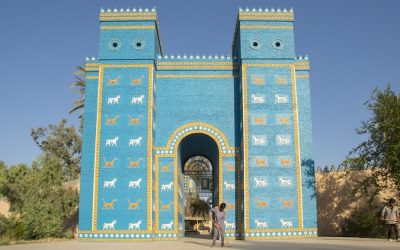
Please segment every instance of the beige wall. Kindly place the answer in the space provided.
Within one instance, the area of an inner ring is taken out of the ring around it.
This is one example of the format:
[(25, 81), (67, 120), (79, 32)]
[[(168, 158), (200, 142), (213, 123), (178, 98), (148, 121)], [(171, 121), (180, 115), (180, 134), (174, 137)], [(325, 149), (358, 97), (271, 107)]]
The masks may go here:
[(10, 205), (9, 204), (4, 198), (0, 198), (0, 214), (6, 216), (8, 216), (8, 213)]
[[(353, 192), (357, 180), (361, 180), (372, 173), (369, 169), (364, 171), (354, 171), (347, 173), (343, 171), (322, 172), (318, 171), (316, 175), (318, 221), (318, 230), (320, 236), (343, 236), (342, 226), (349, 218), (353, 212), (362, 210), (363, 211), (369, 211), (368, 202), (365, 196), (355, 195)], [(378, 208), (384, 204), (385, 199), (391, 197), (392, 193), (387, 191), (385, 194), (381, 194), (373, 201), (374, 207)], [(377, 215), (375, 210), (371, 212), (372, 216)], [(378, 219), (376, 217), (376, 223), (379, 223)]]

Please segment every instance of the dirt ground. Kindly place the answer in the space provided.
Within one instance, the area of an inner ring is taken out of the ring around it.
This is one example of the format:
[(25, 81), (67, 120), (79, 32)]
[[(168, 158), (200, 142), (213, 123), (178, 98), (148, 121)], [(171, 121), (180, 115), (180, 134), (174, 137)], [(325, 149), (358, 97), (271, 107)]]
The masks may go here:
[[(318, 250), (322, 249), (335, 250), (343, 249), (360, 250), (377, 249), (375, 250), (390, 249), (400, 249), (400, 242), (386, 242), (386, 240), (378, 239), (343, 238), (333, 238), (321, 237), (310, 239), (261, 241), (249, 241), (229, 240), (230, 246), (228, 249), (239, 249), (254, 250), (258, 249), (269, 250), (278, 250), (282, 249), (291, 250)], [(193, 238), (187, 237), (179, 241), (157, 241), (145, 243), (104, 243), (82, 242), (74, 240), (43, 243), (26, 244), (6, 246), (2, 246), (1, 249), (38, 250), (96, 250), (100, 249), (105, 250), (130, 250), (134, 249), (153, 250), (188, 250), (211, 249), (210, 245), (211, 240), (202, 238)], [(220, 249), (219, 243), (214, 249)]]

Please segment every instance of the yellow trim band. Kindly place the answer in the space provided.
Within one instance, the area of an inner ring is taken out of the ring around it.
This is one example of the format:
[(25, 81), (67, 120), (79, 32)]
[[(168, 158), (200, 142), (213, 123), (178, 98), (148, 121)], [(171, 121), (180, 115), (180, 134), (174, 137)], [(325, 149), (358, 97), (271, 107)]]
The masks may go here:
[(146, 26), (100, 26), (100, 29), (103, 30), (121, 30), (138, 29), (155, 29), (155, 25), (150, 25)]

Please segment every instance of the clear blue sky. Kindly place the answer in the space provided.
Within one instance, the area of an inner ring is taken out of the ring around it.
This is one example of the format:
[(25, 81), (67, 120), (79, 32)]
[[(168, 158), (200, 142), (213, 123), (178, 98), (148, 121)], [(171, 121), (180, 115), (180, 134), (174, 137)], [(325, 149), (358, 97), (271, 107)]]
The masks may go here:
[(400, 74), (400, 0), (359, 1), (351, 0), (332, 1), (282, 0), (268, 1), (200, 0), (121, 1), (75, 0), (62, 1), (38, 0), (34, 1), (1, 0), (0, 7), (0, 159), (9, 165), (17, 163), (30, 163), (40, 153), (30, 136), (30, 128), (56, 123), (65, 117), (73, 124), (78, 124), (76, 115), (69, 115), (68, 111), (77, 95), (68, 89), (74, 80), (75, 66), (82, 65), (87, 55), (97, 56), (98, 51), (99, 27), (98, 18), (100, 7), (157, 7), (165, 54), (230, 54), (232, 39), (238, 7), (295, 7), (295, 38), (297, 54), (309, 54), (311, 61), (311, 80), (315, 157), (317, 166), (337, 164), (343, 160), (350, 149), (358, 144), (362, 138), (353, 131), (370, 115), (363, 105), (375, 87), (384, 88), (387, 82), (391, 82), (395, 90), (399, 92)]

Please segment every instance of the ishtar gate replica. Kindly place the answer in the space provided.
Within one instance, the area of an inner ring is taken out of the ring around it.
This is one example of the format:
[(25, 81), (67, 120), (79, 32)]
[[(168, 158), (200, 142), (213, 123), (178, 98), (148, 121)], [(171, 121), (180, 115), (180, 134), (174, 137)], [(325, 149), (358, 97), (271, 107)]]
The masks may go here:
[(196, 204), (188, 209), (192, 200), (214, 206), (223, 202), (227, 203), (226, 238), (247, 239), (285, 239), (317, 236), (317, 226), (314, 163), (313, 159), (309, 73), (308, 57), (296, 57), (294, 46), (294, 10), (278, 9), (247, 9), (239, 9), (232, 47), (232, 54), (228, 56), (206, 56), (166, 55), (163, 50), (155, 9), (102, 10), (100, 14), (100, 49), (98, 58), (86, 58), (86, 86), (83, 137), (79, 223), (79, 235), (80, 240), (111, 241), (175, 240), (184, 237), (193, 210), (200, 209)]

